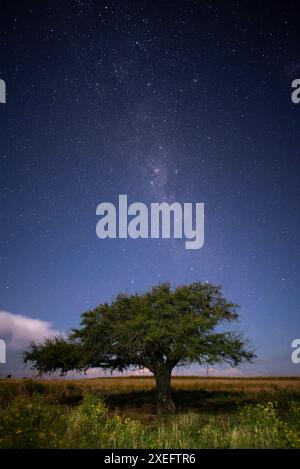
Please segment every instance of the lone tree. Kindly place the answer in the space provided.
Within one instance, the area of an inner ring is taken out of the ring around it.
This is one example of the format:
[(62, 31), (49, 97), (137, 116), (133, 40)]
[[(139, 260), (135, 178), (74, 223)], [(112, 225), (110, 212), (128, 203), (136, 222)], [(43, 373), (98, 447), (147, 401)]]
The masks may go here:
[(246, 361), (251, 361), (255, 356), (241, 333), (225, 330), (226, 323), (230, 323), (238, 320), (237, 305), (228, 301), (223, 297), (220, 286), (197, 282), (192, 284), (180, 286), (174, 289), (167, 283), (161, 284), (142, 294), (119, 294), (111, 304), (106, 303), (82, 314), (80, 328), (72, 330), (67, 339), (62, 337), (48, 338), (44, 343), (38, 344), (33, 342), (24, 354), (24, 361), (32, 363), (32, 368), (43, 374), (60, 370), (62, 375), (71, 370), (85, 371), (93, 367), (122, 371), (131, 367), (148, 369), (153, 373), (156, 383), (157, 412), (175, 412), (175, 407), (171, 397), (171, 374), (174, 367), (196, 363), (208, 365), (226, 362), (234, 366)]

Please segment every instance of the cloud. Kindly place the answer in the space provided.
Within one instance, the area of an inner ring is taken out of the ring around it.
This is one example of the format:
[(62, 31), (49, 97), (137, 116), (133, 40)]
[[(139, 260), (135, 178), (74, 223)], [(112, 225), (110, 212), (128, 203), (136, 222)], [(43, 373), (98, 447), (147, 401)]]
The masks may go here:
[(218, 376), (234, 377), (243, 376), (245, 373), (240, 369), (232, 367), (218, 368), (217, 368), (210, 367), (207, 371), (207, 376), (213, 376), (211, 377)]
[(144, 368), (140, 369), (136, 369), (130, 373), (128, 374), (131, 376), (152, 376), (152, 374), (147, 368)]
[(55, 330), (50, 322), (31, 318), (21, 315), (11, 313), (4, 311), (0, 311), (0, 337), (6, 341), (8, 347), (12, 349), (17, 350), (26, 346), (32, 341), (42, 341), (45, 337), (49, 337), (59, 335), (59, 331)]

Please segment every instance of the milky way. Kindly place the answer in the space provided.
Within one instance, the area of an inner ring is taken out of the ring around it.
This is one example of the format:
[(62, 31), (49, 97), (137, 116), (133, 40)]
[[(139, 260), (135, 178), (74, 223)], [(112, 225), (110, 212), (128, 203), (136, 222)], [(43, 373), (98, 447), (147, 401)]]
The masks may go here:
[[(110, 299), (121, 291), (141, 291), (162, 280), (177, 284), (201, 280), (221, 284), (227, 297), (241, 305), (242, 326), (258, 350), (260, 359), (248, 372), (272, 374), (299, 374), (299, 369), (290, 360), (292, 340), (300, 334), (299, 305), (299, 196), (300, 106), (291, 103), (291, 81), (299, 76), (299, 26), (294, 4), (252, 6), (234, 2), (162, 2), (150, 1), (114, 2), (74, 1), (12, 2), (1, 7), (0, 30), (0, 77), (7, 84), (7, 103), (0, 105), (0, 189), (1, 193), (0, 232), (0, 310), (53, 322), (54, 329), (65, 330), (78, 324), (80, 313)], [(186, 251), (181, 240), (98, 240), (95, 230), (97, 204), (106, 201), (117, 204), (118, 194), (127, 194), (129, 202), (203, 202), (205, 206), (205, 242), (203, 248), (196, 252)]]

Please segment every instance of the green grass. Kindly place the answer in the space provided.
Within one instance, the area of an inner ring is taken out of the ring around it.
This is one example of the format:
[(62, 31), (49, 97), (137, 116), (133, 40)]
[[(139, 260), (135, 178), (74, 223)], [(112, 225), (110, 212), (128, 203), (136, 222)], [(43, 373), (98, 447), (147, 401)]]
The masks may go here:
[(159, 416), (154, 413), (154, 383), (152, 378), (112, 378), (65, 381), (0, 380), (0, 448), (172, 448), (300, 448), (300, 379), (278, 379), (264, 378), (254, 379), (175, 378), (172, 383), (174, 399), (177, 406), (177, 414), (172, 416)]

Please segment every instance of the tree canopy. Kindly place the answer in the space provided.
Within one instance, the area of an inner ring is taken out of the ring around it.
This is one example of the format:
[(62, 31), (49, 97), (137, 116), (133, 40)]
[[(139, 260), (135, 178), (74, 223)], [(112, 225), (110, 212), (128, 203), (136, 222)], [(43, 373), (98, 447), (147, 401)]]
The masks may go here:
[(71, 331), (67, 338), (61, 337), (49, 338), (43, 343), (32, 343), (24, 355), (25, 362), (31, 362), (34, 369), (41, 373), (47, 373), (59, 370), (63, 374), (71, 370), (86, 370), (94, 367), (122, 371), (132, 367), (149, 369), (155, 376), (157, 388), (157, 409), (169, 411), (175, 410), (170, 393), (170, 383), (171, 373), (174, 367), (197, 363), (201, 365), (212, 365), (226, 362), (233, 366), (253, 360), (255, 356), (243, 334), (235, 330), (227, 330), (227, 326), (238, 321), (237, 305), (229, 301), (222, 295), (221, 287), (206, 283), (196, 282), (189, 285), (184, 285), (173, 288), (167, 283), (161, 284), (142, 294), (119, 294), (110, 304), (104, 303), (82, 314), (80, 327)]

